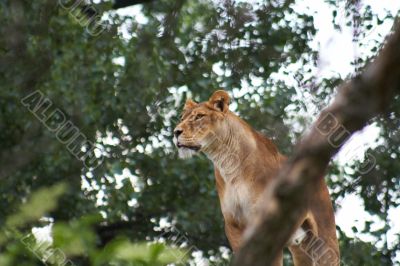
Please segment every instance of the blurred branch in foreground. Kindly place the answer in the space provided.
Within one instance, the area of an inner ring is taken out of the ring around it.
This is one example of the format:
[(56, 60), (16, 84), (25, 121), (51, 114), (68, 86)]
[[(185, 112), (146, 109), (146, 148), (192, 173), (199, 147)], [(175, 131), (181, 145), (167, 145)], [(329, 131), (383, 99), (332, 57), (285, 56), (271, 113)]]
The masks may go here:
[(305, 205), (313, 192), (318, 179), (322, 177), (331, 158), (336, 154), (346, 141), (354, 132), (363, 128), (370, 119), (384, 112), (400, 89), (400, 49), (400, 28), (398, 24), (393, 35), (388, 38), (386, 44), (374, 62), (369, 65), (361, 75), (342, 85), (334, 102), (321, 113), (318, 119), (312, 126), (308, 133), (298, 144), (292, 156), (281, 170), (274, 187), (266, 191), (265, 199), (260, 216), (248, 231), (246, 242), (236, 257), (234, 264), (242, 266), (249, 265), (253, 266), (270, 265), (289, 238), (293, 231), (298, 217), (302, 214)]

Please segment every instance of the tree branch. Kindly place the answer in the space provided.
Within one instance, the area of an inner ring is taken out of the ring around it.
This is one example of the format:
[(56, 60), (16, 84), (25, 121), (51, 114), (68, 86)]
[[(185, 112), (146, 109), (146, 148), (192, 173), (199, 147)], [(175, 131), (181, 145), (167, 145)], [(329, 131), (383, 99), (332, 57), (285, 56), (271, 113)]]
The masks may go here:
[(141, 4), (149, 3), (153, 1), (154, 0), (115, 0), (112, 7), (113, 9), (117, 9), (127, 7), (132, 5)]
[(391, 36), (375, 61), (368, 66), (363, 74), (342, 85), (333, 103), (322, 112), (317, 120), (312, 126), (308, 134), (299, 142), (292, 156), (282, 168), (272, 188), (267, 190), (263, 196), (264, 200), (260, 216), (246, 232), (246, 242), (235, 258), (233, 265), (242, 266), (258, 266), (271, 265), (271, 261), (275, 260), (279, 251), (284, 247), (294, 229), (298, 217), (303, 213), (306, 203), (313, 191), (318, 180), (323, 174), (332, 156), (338, 152), (345, 142), (354, 132), (363, 128), (370, 119), (383, 112), (389, 104), (395, 93), (399, 95), (400, 87), (400, 35), (399, 24), (395, 33)]

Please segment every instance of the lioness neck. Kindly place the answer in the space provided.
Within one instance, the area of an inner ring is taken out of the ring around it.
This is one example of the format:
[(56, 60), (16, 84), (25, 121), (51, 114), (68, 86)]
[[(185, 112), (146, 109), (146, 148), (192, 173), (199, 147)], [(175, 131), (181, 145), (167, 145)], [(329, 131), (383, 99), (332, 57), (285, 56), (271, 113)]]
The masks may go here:
[[(208, 142), (204, 151), (214, 164), (215, 168), (220, 172), (225, 182), (234, 182), (238, 179), (242, 179), (246, 177), (255, 178), (253, 171), (255, 165), (267, 167), (265, 159), (265, 156), (260, 156), (261, 152), (265, 155), (265, 142), (263, 142), (260, 136), (245, 122), (233, 114), (229, 113), (228, 114), (222, 125), (218, 130), (214, 131)], [(279, 154), (274, 146), (270, 153), (271, 157), (277, 158)]]

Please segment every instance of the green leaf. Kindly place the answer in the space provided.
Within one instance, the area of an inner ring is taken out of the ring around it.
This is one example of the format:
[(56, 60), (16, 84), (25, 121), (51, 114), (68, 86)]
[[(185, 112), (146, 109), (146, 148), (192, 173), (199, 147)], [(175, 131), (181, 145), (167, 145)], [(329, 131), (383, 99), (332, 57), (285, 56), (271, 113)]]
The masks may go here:
[(19, 212), (9, 217), (6, 224), (9, 228), (19, 227), (29, 222), (36, 221), (42, 217), (48, 212), (54, 209), (57, 205), (57, 199), (64, 193), (66, 189), (66, 184), (61, 183), (48, 188), (42, 188), (32, 194), (30, 198), (26, 204), (21, 205)]

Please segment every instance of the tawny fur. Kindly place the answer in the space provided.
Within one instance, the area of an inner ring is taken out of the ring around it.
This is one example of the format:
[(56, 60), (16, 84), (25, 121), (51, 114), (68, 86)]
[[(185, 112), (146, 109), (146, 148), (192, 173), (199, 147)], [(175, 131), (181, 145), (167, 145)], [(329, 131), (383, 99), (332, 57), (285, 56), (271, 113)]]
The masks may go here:
[[(180, 156), (187, 158), (199, 151), (204, 152), (213, 163), (215, 170), (216, 184), (222, 212), (225, 222), (225, 229), (227, 237), (234, 252), (238, 250), (243, 241), (243, 235), (246, 228), (255, 218), (257, 214), (257, 204), (260, 199), (260, 195), (275, 177), (277, 172), (285, 160), (284, 156), (280, 154), (273, 142), (253, 129), (244, 121), (229, 110), (229, 95), (224, 91), (216, 91), (208, 101), (198, 104), (190, 100), (187, 101), (183, 111), (182, 119), (175, 129), (175, 143), (179, 149)], [(321, 176), (317, 189), (312, 196), (304, 216), (299, 219), (297, 227), (288, 243), (288, 247), (291, 252), (296, 266), (329, 265), (339, 265), (339, 250), (336, 234), (333, 210), (326, 184)], [(270, 262), (270, 265), (283, 265), (281, 256), (277, 262)]]

